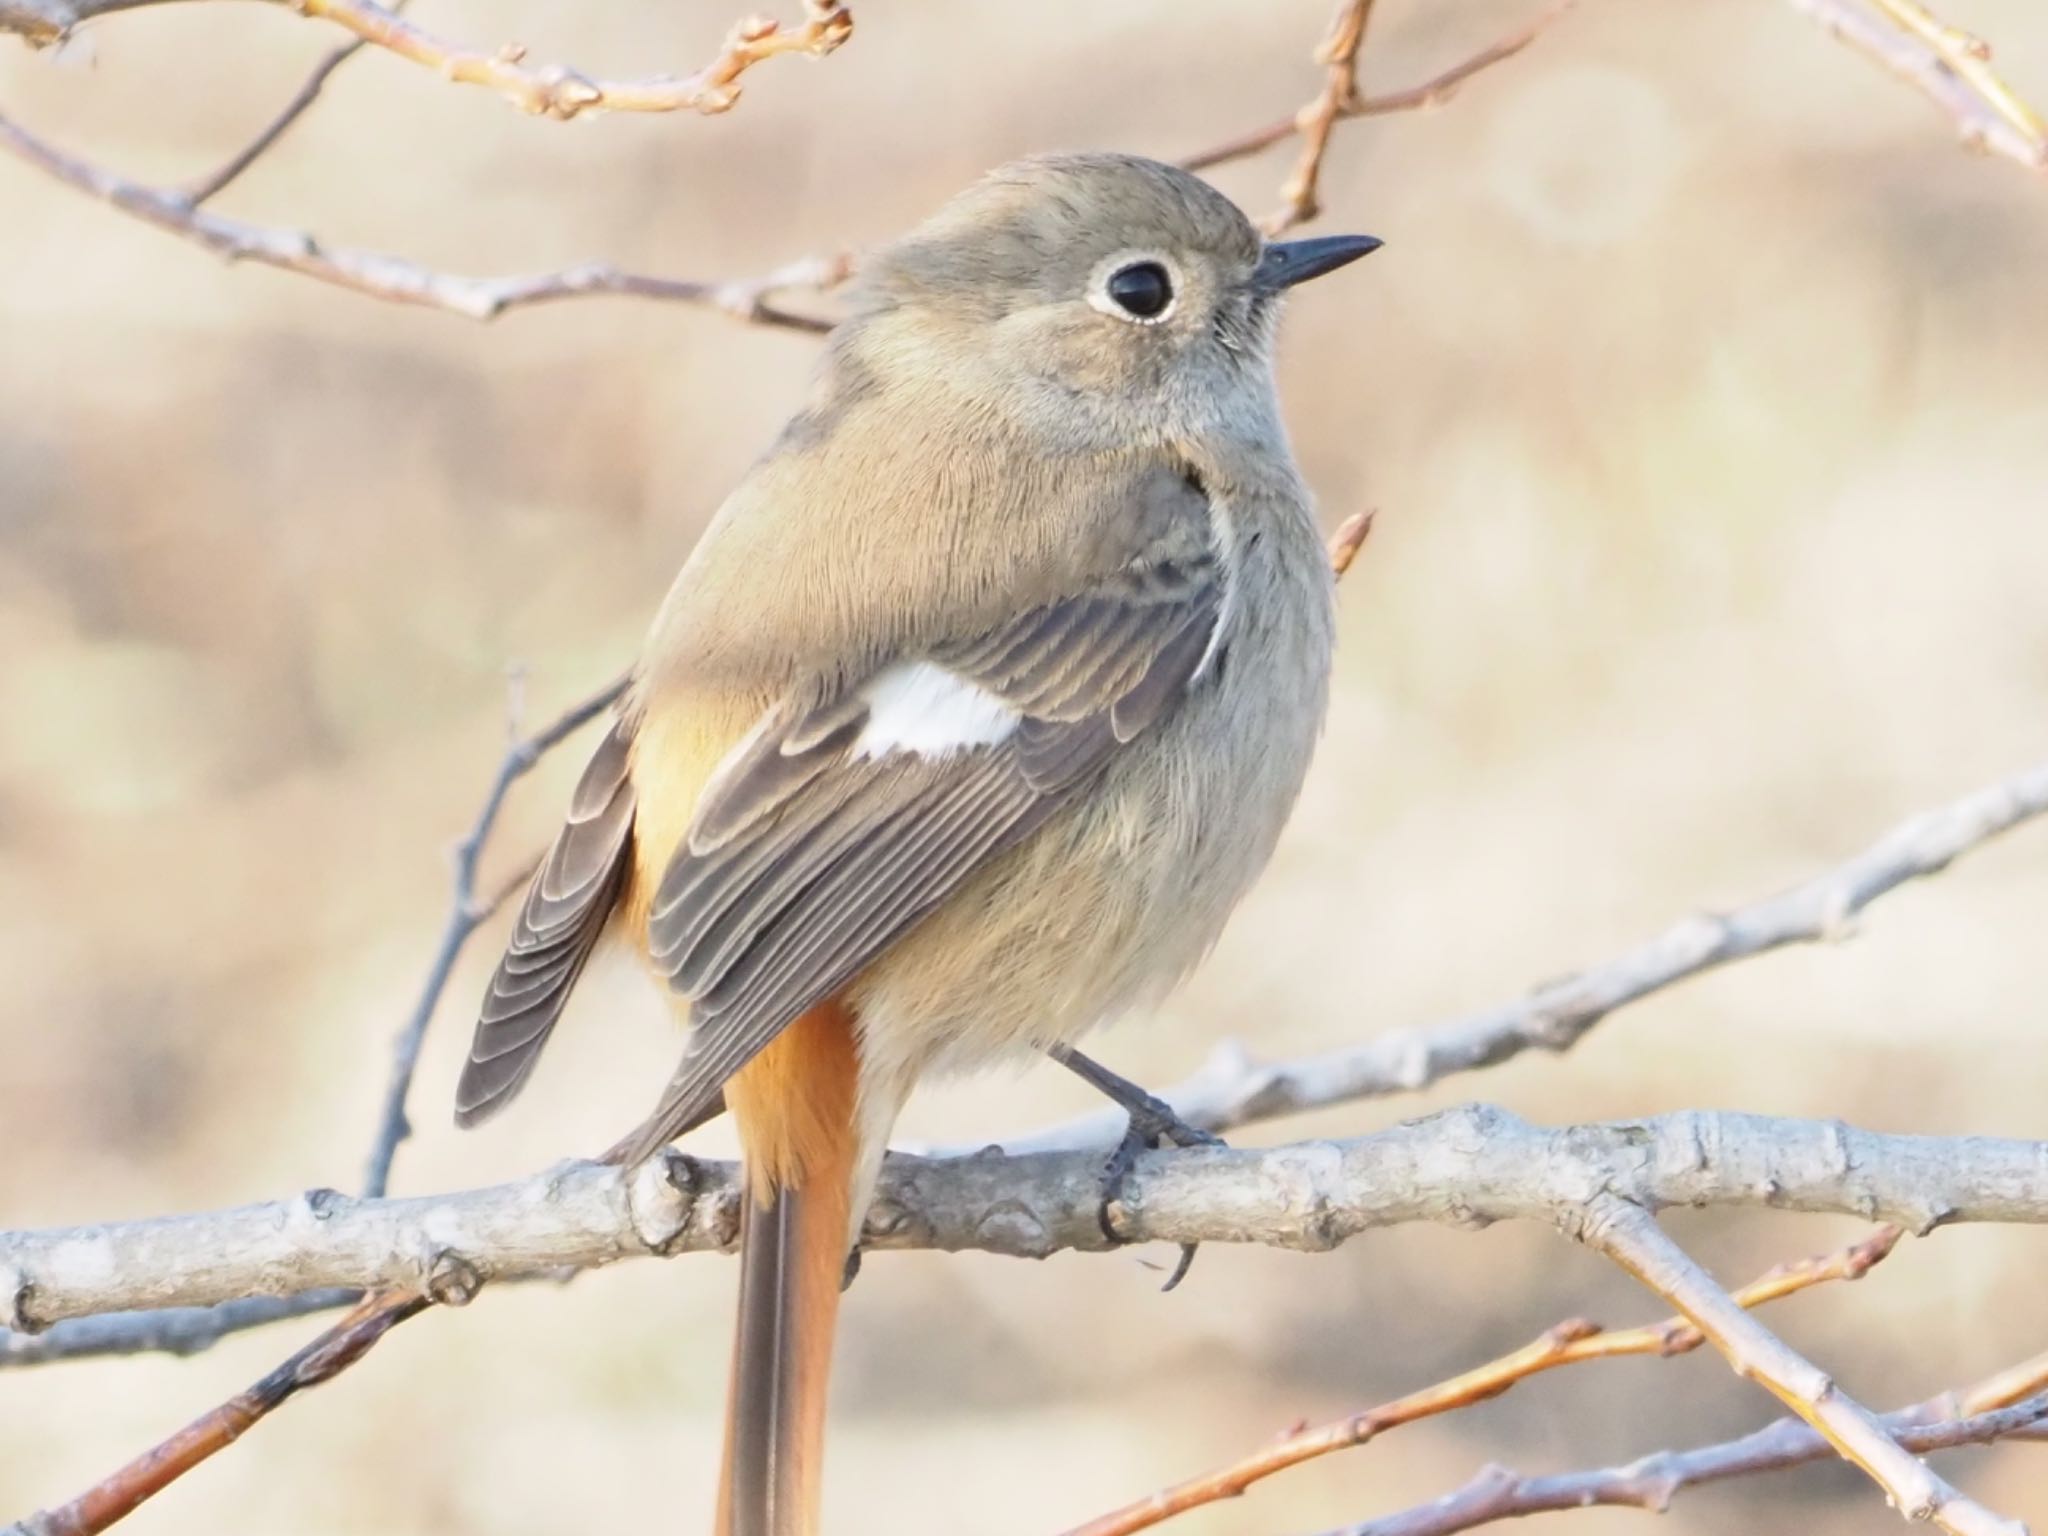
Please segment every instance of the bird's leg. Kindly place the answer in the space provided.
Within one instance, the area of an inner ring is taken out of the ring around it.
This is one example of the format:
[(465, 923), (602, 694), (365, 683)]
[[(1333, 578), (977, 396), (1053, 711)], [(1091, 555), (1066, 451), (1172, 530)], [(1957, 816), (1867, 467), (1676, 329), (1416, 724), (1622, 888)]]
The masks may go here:
[[(1099, 1222), (1106, 1236), (1116, 1239), (1109, 1215), (1110, 1206), (1119, 1198), (1138, 1154), (1169, 1142), (1180, 1147), (1225, 1146), (1221, 1137), (1186, 1122), (1164, 1101), (1066, 1044), (1049, 1045), (1046, 1053), (1125, 1110), (1129, 1120), (1124, 1134), (1104, 1168)], [(1195, 1244), (1182, 1244), (1179, 1262), (1162, 1289), (1171, 1291), (1184, 1278), (1195, 1256)]]

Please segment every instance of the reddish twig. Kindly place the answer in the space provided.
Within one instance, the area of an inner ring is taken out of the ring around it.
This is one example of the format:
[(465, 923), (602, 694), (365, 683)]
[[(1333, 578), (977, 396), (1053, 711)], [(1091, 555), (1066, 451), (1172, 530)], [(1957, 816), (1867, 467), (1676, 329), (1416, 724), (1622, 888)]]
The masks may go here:
[(1340, 579), (1346, 575), (1371, 534), (1377, 514), (1374, 508), (1354, 514), (1343, 522), (1330, 538), (1327, 547), (1334, 576)]
[(391, 1329), (431, 1304), (427, 1297), (386, 1294), (366, 1298), (338, 1323), (244, 1391), (216, 1407), (63, 1506), (31, 1516), (0, 1536), (96, 1536), (208, 1458), (235, 1442), (253, 1426), (301, 1390), (321, 1384), (359, 1359)]
[[(853, 15), (835, 0), (805, 0), (805, 20), (791, 29), (769, 18), (747, 17), (733, 26), (713, 61), (689, 75), (606, 82), (566, 66), (529, 66), (524, 48), (512, 43), (488, 54), (439, 38), (399, 16), (400, 5), (367, 0), (271, 0), (301, 14), (329, 21), (351, 32), (360, 41), (434, 70), (446, 80), (489, 87), (527, 112), (562, 120), (598, 111), (722, 113), (738, 101), (740, 76), (759, 63), (782, 55), (824, 56), (839, 48), (852, 34)], [(35, 46), (55, 42), (89, 19), (161, 0), (0, 0), (0, 31), (16, 32)]]
[[(1697, 1350), (1705, 1340), (1701, 1332), (1681, 1317), (1612, 1334), (1582, 1318), (1559, 1323), (1527, 1345), (1438, 1384), (1380, 1406), (1320, 1426), (1298, 1430), (1225, 1467), (1168, 1488), (1067, 1532), (1065, 1536), (1128, 1536), (1205, 1505), (1241, 1496), (1255, 1483), (1310, 1460), (1368, 1443), (1386, 1431), (1487, 1401), (1540, 1372), (1592, 1360), (1644, 1355), (1669, 1357)], [(1776, 1267), (1734, 1296), (1742, 1308), (1756, 1307), (1826, 1282), (1859, 1279), (1891, 1253), (1903, 1233), (1889, 1225), (1837, 1253)]]
[(1317, 185), (1329, 137), (1337, 122), (1428, 109), (1448, 101), (1468, 79), (1522, 52), (1575, 2), (1559, 0), (1530, 23), (1419, 85), (1382, 95), (1360, 96), (1355, 88), (1356, 56), (1371, 4), (1349, 0), (1316, 52), (1328, 72), (1323, 91), (1293, 114), (1185, 157), (1178, 163), (1186, 170), (1200, 170), (1254, 155), (1300, 134), (1310, 141), (1283, 191), (1284, 206), (1264, 221), (1270, 233), (1302, 222), (1319, 212)]
[(1343, 0), (1315, 56), (1325, 71), (1325, 86), (1296, 118), (1303, 145), (1294, 170), (1282, 187), (1282, 205), (1265, 223), (1266, 232), (1273, 236), (1320, 214), (1319, 178), (1331, 135), (1340, 115), (1356, 108), (1358, 56), (1374, 0)]
[(368, 43), (436, 71), (447, 80), (490, 87), (525, 111), (563, 121), (596, 111), (722, 113), (740, 97), (739, 79), (746, 70), (768, 59), (792, 53), (820, 58), (839, 48), (852, 34), (853, 14), (831, 0), (807, 0), (804, 23), (787, 31), (775, 20), (751, 16), (733, 25), (716, 59), (692, 74), (627, 81), (603, 81), (566, 66), (530, 66), (523, 48), (513, 44), (487, 54), (436, 37), (372, 0), (289, 0), (303, 14), (334, 22)]
[(1588, 1246), (1604, 1254), (1681, 1313), (1715, 1347), (1739, 1376), (1765, 1387), (1847, 1461), (1865, 1473), (1907, 1521), (1930, 1521), (1952, 1536), (2028, 1536), (2023, 1524), (1997, 1515), (1958, 1490), (1900, 1445), (1885, 1422), (1841, 1389), (1831, 1377), (1788, 1346), (1746, 1310), (1667, 1235), (1647, 1208), (1609, 1192), (1591, 1198), (1577, 1218), (1575, 1234)]
[[(1453, 1536), (1492, 1523), (1551, 1512), (1597, 1507), (1623, 1507), (1661, 1513), (1685, 1489), (1817, 1462), (1836, 1454), (1829, 1442), (1796, 1417), (1786, 1416), (1746, 1436), (1685, 1451), (1661, 1451), (1624, 1465), (1553, 1475), (1525, 1475), (1497, 1465), (1486, 1467), (1460, 1489), (1422, 1505), (1331, 1532), (1325, 1536)], [(2048, 1439), (2048, 1356), (2040, 1356), (1962, 1392), (1945, 1394), (1886, 1416), (1882, 1422), (1901, 1448), (1915, 1455), (2009, 1438)]]

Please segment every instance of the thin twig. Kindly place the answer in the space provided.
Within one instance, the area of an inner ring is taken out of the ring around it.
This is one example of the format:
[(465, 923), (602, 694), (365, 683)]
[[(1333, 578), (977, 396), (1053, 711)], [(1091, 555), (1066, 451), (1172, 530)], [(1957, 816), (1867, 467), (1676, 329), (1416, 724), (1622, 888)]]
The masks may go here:
[(1647, 1209), (1615, 1194), (1595, 1195), (1574, 1225), (1574, 1236), (1607, 1256), (1683, 1314), (1723, 1355), (1737, 1374), (1765, 1387), (1845, 1458), (1866, 1473), (1908, 1521), (1931, 1521), (1953, 1536), (2028, 1536), (2022, 1523), (1996, 1515), (1958, 1490), (1901, 1446), (1881, 1419), (1849, 1395), (1826, 1373), (1799, 1355), (1747, 1311), (1665, 1233)]
[(12, 1333), (0, 1328), (0, 1366), (47, 1365), (59, 1360), (78, 1360), (94, 1355), (197, 1355), (233, 1333), (354, 1305), (363, 1298), (360, 1290), (301, 1291), (297, 1296), (248, 1296), (212, 1307), (162, 1307), (150, 1312), (108, 1312), (96, 1317), (77, 1317), (37, 1333)]
[[(1678, 1493), (1693, 1487), (1809, 1464), (1835, 1456), (1830, 1443), (1797, 1418), (1788, 1416), (1739, 1439), (1685, 1451), (1661, 1451), (1625, 1465), (1561, 1474), (1526, 1476), (1497, 1465), (1486, 1467), (1461, 1488), (1426, 1504), (1330, 1532), (1325, 1536), (1453, 1536), (1485, 1525), (1544, 1513), (1598, 1507), (1622, 1507), (1663, 1514)], [(2007, 1439), (2048, 1440), (2048, 1391), (2038, 1393), (2010, 1406), (1971, 1411), (1960, 1416), (1947, 1407), (1951, 1394), (1886, 1416), (1882, 1422), (1902, 1449), (1916, 1455)]]
[[(789, 30), (773, 19), (751, 16), (734, 24), (713, 61), (690, 75), (604, 82), (565, 65), (529, 66), (524, 48), (511, 43), (489, 54), (434, 36), (398, 15), (399, 7), (381, 5), (372, 0), (271, 0), (300, 14), (333, 22), (362, 41), (429, 68), (450, 81), (488, 86), (525, 111), (561, 120), (599, 111), (722, 113), (738, 101), (741, 76), (753, 66), (782, 55), (824, 56), (839, 48), (853, 33), (852, 13), (832, 0), (805, 0), (805, 21)], [(0, 0), (0, 30), (17, 32), (36, 45), (60, 40), (84, 20), (159, 0)]]
[[(1065, 1536), (1131, 1536), (1199, 1507), (1243, 1495), (1253, 1484), (1319, 1456), (1364, 1445), (1389, 1430), (1490, 1400), (1538, 1373), (1587, 1361), (1646, 1355), (1668, 1358), (1696, 1350), (1704, 1341), (1703, 1334), (1680, 1317), (1662, 1323), (1613, 1333), (1583, 1318), (1558, 1323), (1526, 1346), (1421, 1391), (1317, 1427), (1294, 1431), (1227, 1466), (1170, 1487), (1070, 1530)], [(1829, 1281), (1858, 1279), (1889, 1255), (1903, 1234), (1898, 1227), (1884, 1227), (1857, 1243), (1835, 1253), (1777, 1267), (1735, 1295), (1740, 1306), (1753, 1308)]]
[(1965, 146), (1996, 153), (2036, 171), (2048, 169), (2048, 124), (1991, 69), (1989, 47), (1980, 40), (1943, 23), (1912, 0), (1788, 0), (1792, 6), (1817, 22), (1838, 40), (1862, 52), (1923, 93), (1952, 120)]
[(318, 99), (328, 80), (342, 65), (368, 45), (359, 38), (330, 51), (308, 75), (294, 95), (261, 131), (212, 172), (190, 183), (182, 192), (187, 205), (195, 208), (211, 200), (241, 176), (289, 130)]
[(235, 1441), (276, 1408), (303, 1389), (321, 1384), (359, 1359), (392, 1327), (431, 1304), (425, 1297), (382, 1297), (363, 1300), (348, 1316), (246, 1390), (213, 1409), (63, 1506), (34, 1515), (1, 1533), (8, 1536), (96, 1536), (178, 1478)]
[[(324, 1381), (361, 1358), (389, 1329), (436, 1303), (466, 1304), (481, 1283), (460, 1259), (443, 1258), (430, 1266), (424, 1286), (372, 1293), (320, 1290), (278, 1300), (254, 1297), (207, 1309), (169, 1309), (72, 1320), (44, 1336), (0, 1331), (0, 1364), (16, 1339), (23, 1364), (87, 1353), (125, 1353), (164, 1348), (186, 1353), (210, 1346), (226, 1333), (333, 1306), (346, 1297), (355, 1309), (247, 1391), (223, 1403), (56, 1511), (36, 1515), (21, 1528), (22, 1536), (94, 1536), (231, 1443), (301, 1389)], [(484, 847), (513, 784), (533, 769), (549, 751), (614, 705), (631, 682), (625, 675), (574, 705), (536, 733), (519, 736), (516, 680), (511, 718), (513, 737), (471, 826), (452, 852), (452, 897), (442, 936), (414, 1010), (394, 1041), (393, 1066), (365, 1177), (365, 1197), (375, 1199), (385, 1194), (397, 1149), (412, 1132), (405, 1106), (428, 1027), (467, 937), (522, 885), (525, 877), (506, 882), (487, 900), (477, 898), (477, 872)]]
[[(386, 1193), (397, 1148), (411, 1134), (405, 1103), (429, 1024), (467, 938), (526, 883), (537, 860), (529, 860), (481, 900), (475, 887), (481, 854), (510, 788), (552, 749), (615, 703), (627, 683), (622, 677), (572, 707), (537, 732), (514, 741), (503, 756), (470, 829), (451, 852), (453, 894), (441, 937), (416, 1003), (393, 1043), (393, 1064), (364, 1178), (364, 1194), (373, 1199)], [(69, 1320), (39, 1334), (0, 1331), (0, 1368), (91, 1356), (159, 1352), (196, 1354), (234, 1333), (356, 1303), (363, 1293), (356, 1289), (332, 1287), (285, 1298), (251, 1297), (209, 1307), (179, 1307), (124, 1312)]]
[[(1574, 0), (1557, 0), (1531, 23), (1418, 85), (1386, 94), (1359, 96), (1353, 82), (1348, 94), (1339, 98), (1333, 108), (1328, 104), (1329, 86), (1297, 112), (1188, 156), (1178, 163), (1186, 170), (1201, 170), (1257, 154), (1306, 131), (1307, 124), (1320, 123), (1323, 142), (1336, 122), (1433, 108), (1449, 100), (1466, 80), (1522, 52), (1572, 5)], [(1338, 32), (1353, 6), (1347, 5), (1323, 45), (1327, 48), (1338, 39)], [(1309, 167), (1308, 194), (1312, 202), (1322, 151), (1318, 149), (1315, 167)], [(1290, 217), (1286, 208), (1268, 219), (1269, 225), (1283, 218), (1291, 225), (1310, 215)], [(1283, 195), (1293, 204), (1293, 180)], [(1295, 171), (1298, 178), (1306, 164), (1306, 155)]]
[(284, 0), (303, 14), (334, 22), (366, 42), (427, 67), (449, 81), (486, 86), (529, 113), (565, 121), (587, 112), (614, 111), (662, 113), (684, 110), (708, 115), (728, 111), (739, 98), (741, 74), (765, 60), (784, 55), (824, 56), (839, 48), (853, 33), (853, 14), (831, 0), (807, 0), (804, 23), (786, 31), (777, 20), (755, 16), (734, 23), (714, 61), (690, 75), (607, 82), (562, 65), (535, 67), (527, 64), (525, 48), (514, 44), (486, 54), (434, 36), (372, 0)]
[[(1446, 1024), (1391, 1033), (1316, 1057), (1272, 1063), (1256, 1061), (1236, 1042), (1226, 1040), (1191, 1078), (1158, 1094), (1189, 1124), (1221, 1134), (1236, 1126), (1360, 1099), (1417, 1091), (1444, 1078), (1496, 1065), (1530, 1050), (1566, 1052), (1613, 1011), (1704, 972), (1791, 945), (1844, 940), (1864, 908), (1901, 885), (1936, 874), (1961, 856), (2048, 812), (2048, 761), (1901, 823), (1857, 856), (1781, 894), (1720, 914), (1696, 915), (1608, 962), (1538, 988), (1522, 998)], [(1012, 1154), (1114, 1145), (1124, 1129), (1120, 1112), (1096, 1112), (999, 1141)], [(919, 1148), (932, 1153), (972, 1151), (964, 1145)]]
[(386, 1194), (396, 1149), (412, 1132), (405, 1105), (428, 1027), (462, 949), (471, 934), (525, 883), (525, 876), (505, 883), (486, 900), (477, 899), (477, 875), (480, 856), (512, 785), (533, 769), (547, 752), (609, 709), (624, 693), (630, 678), (622, 676), (567, 710), (535, 734), (513, 741), (502, 757), (487, 794), (470, 827), (452, 852), (452, 893), (439, 944), (411, 1014), (394, 1041), (392, 1069), (364, 1180), (364, 1194), (371, 1199)]
[(1302, 146), (1295, 168), (1282, 188), (1282, 206), (1263, 223), (1270, 237), (1317, 217), (1321, 211), (1318, 190), (1320, 174), (1332, 132), (1340, 116), (1355, 109), (1358, 103), (1357, 79), (1358, 57), (1375, 0), (1342, 0), (1327, 34), (1314, 55), (1325, 71), (1324, 89), (1296, 116)]
[(227, 261), (247, 261), (278, 268), (390, 302), (436, 309), (476, 320), (490, 320), (510, 309), (593, 295), (627, 296), (702, 305), (752, 323), (816, 333), (831, 329), (831, 321), (784, 310), (775, 300), (785, 291), (835, 287), (851, 270), (851, 258), (843, 254), (802, 259), (754, 279), (715, 281), (669, 279), (625, 271), (603, 262), (543, 273), (500, 277), (478, 277), (434, 271), (399, 256), (324, 244), (309, 233), (231, 219), (195, 205), (187, 193), (143, 185), (65, 153), (0, 114), (0, 147), (91, 197), (208, 250)]
[[(368, 45), (365, 39), (357, 38), (330, 51), (306, 77), (293, 97), (257, 134), (213, 172), (187, 185), (182, 194), (188, 205), (195, 208), (213, 199), (241, 176), (278, 141), (312, 107), (335, 72)], [(394, 0), (389, 9), (395, 14), (404, 10), (409, 0)]]

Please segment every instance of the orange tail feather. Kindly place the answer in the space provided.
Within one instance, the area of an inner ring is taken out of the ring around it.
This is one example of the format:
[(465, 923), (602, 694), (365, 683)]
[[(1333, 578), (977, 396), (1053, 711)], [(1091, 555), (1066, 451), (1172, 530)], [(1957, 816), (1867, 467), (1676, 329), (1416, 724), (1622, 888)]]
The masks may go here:
[(727, 1084), (726, 1097), (739, 1128), (750, 1193), (743, 1224), (741, 1290), (717, 1520), (718, 1536), (814, 1536), (818, 1529), (824, 1427), (834, 1333), (850, 1234), (850, 1192), (857, 1152), (855, 1109), (857, 1063), (853, 1014), (835, 1000), (802, 1015)]

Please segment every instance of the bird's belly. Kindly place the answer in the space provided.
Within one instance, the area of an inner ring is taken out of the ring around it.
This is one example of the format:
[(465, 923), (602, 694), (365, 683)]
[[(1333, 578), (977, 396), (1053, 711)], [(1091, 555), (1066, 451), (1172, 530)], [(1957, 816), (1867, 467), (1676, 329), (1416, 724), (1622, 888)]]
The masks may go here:
[(926, 1072), (970, 1069), (1074, 1037), (1126, 1008), (1156, 1000), (1201, 959), (1268, 858), (1300, 786), (1322, 712), (1323, 674), (1278, 682), (1257, 664), (1233, 665), (1112, 764), (1100, 788), (1048, 823), (1031, 840), (993, 863), (872, 967), (854, 990), (862, 1028), (863, 1080), (907, 1083)]

